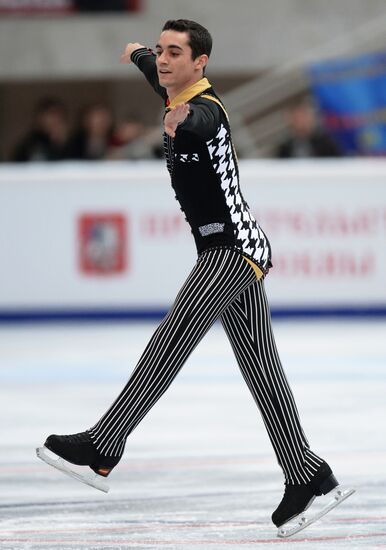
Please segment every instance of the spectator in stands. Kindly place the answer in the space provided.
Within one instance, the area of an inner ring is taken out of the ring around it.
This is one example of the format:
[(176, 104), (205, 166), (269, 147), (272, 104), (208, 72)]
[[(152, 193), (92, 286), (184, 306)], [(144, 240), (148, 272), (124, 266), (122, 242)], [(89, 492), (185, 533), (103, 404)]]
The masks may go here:
[(70, 141), (69, 148), (69, 157), (73, 159), (86, 160), (100, 160), (106, 158), (111, 144), (113, 129), (113, 123), (111, 110), (104, 103), (96, 103), (86, 106), (80, 119), (80, 126)]
[(68, 131), (67, 111), (63, 102), (55, 98), (43, 98), (36, 106), (34, 117), (33, 127), (16, 147), (11, 159), (16, 162), (39, 161), (54, 161), (63, 160), (67, 157)]
[(275, 152), (276, 158), (298, 158), (321, 157), (339, 157), (341, 154), (338, 148), (332, 140), (317, 124), (315, 112), (310, 103), (305, 101), (292, 104), (287, 111), (287, 118), (290, 131), (290, 136), (280, 144)]
[(127, 116), (117, 127), (113, 135), (112, 144), (110, 151), (109, 157), (113, 159), (128, 160), (154, 159), (159, 157), (159, 130), (158, 126), (155, 132), (151, 129), (146, 128), (144, 124), (137, 117)]

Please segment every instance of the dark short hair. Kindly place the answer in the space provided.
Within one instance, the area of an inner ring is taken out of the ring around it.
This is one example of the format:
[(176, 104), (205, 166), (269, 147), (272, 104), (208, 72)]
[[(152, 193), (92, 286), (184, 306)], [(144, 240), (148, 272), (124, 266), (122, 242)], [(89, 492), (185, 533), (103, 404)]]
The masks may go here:
[(189, 45), (192, 50), (192, 60), (196, 59), (199, 55), (206, 54), (209, 58), (212, 48), (212, 38), (208, 30), (197, 22), (185, 19), (180, 19), (176, 20), (168, 20), (164, 25), (162, 31), (171, 30), (179, 32), (186, 32), (189, 36)]

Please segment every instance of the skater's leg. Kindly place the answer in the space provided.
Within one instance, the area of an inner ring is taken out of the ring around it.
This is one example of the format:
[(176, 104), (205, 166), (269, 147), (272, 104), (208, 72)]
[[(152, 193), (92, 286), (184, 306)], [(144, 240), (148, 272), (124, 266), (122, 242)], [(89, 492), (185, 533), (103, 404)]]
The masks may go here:
[(200, 255), (194, 268), (178, 295), (171, 310), (155, 332), (126, 385), (116, 400), (99, 421), (91, 429), (79, 434), (62, 436), (52, 435), (47, 438), (45, 446), (59, 456), (70, 462), (80, 465), (88, 465), (97, 473), (106, 477), (119, 461), (122, 455), (127, 437), (166, 390), (191, 352), (214, 322), (236, 297), (255, 281), (255, 275), (253, 269), (235, 249), (217, 248), (205, 252)]
[(309, 444), (302, 429), (295, 401), (280, 361), (272, 331), (270, 313), (264, 287), (263, 281), (259, 280), (245, 290), (227, 309), (222, 315), (221, 320), (228, 336), (245, 380), (260, 410), (279, 463), (283, 470), (287, 483), (292, 484), (308, 483), (324, 461), (310, 450)]
[(191, 352), (214, 322), (231, 302), (254, 281), (254, 274), (252, 269), (236, 251), (225, 249), (214, 249), (201, 254), (196, 265), (179, 293), (171, 310), (153, 335), (128, 382), (116, 400), (100, 420), (89, 432), (99, 452), (104, 455), (118, 457), (122, 455), (127, 437), (166, 390)]
[(268, 304), (262, 279), (249, 286), (221, 315), (221, 320), (228, 336), (246, 382), (260, 410), (279, 463), (284, 473), (286, 486), (284, 496), (278, 507), (271, 516), (275, 525), (280, 526), (302, 512), (311, 504), (315, 497), (332, 491), (338, 484), (328, 464), (310, 450), (309, 444), (302, 429), (295, 401), (284, 372), (279, 358), (273, 335)]

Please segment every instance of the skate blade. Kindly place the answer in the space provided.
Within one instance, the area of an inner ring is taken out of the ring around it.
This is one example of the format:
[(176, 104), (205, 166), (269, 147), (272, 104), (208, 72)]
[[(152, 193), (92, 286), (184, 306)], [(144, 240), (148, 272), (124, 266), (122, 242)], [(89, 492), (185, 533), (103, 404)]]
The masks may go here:
[(355, 493), (355, 489), (351, 488), (342, 489), (338, 486), (333, 493), (333, 499), (322, 508), (319, 512), (312, 514), (312, 511), (300, 514), (279, 528), (277, 535), (280, 538), (288, 538), (299, 532), (315, 522), (342, 503), (342, 502)]
[[(36, 449), (37, 456), (43, 461), (49, 465), (59, 470), (70, 477), (106, 493), (109, 491), (109, 486), (102, 481), (103, 478), (97, 474), (84, 474), (76, 471), (74, 466), (59, 457), (55, 458), (52, 457), (47, 453), (53, 453), (43, 446)], [(55, 457), (58, 455), (52, 454)]]

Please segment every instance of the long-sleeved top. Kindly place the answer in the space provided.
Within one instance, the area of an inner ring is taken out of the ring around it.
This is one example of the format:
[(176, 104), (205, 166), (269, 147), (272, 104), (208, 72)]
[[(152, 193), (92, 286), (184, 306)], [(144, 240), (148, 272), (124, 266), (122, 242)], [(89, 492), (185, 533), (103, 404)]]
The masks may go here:
[(157, 71), (155, 54), (146, 48), (140, 48), (133, 52), (131, 59), (143, 73), (154, 90), (161, 96), (165, 103), (166, 112), (181, 103), (189, 103), (190, 111), (184, 122), (178, 125), (174, 139), (164, 132), (165, 157), (175, 195), (191, 227), (198, 253), (214, 247), (229, 247), (237, 250), (246, 258), (266, 274), (271, 266), (271, 252), (269, 242), (265, 234), (252, 215), (240, 189), (238, 163), (232, 140), (228, 116), (223, 105), (207, 79), (203, 78), (182, 92), (170, 102), (165, 88), (160, 86)]

